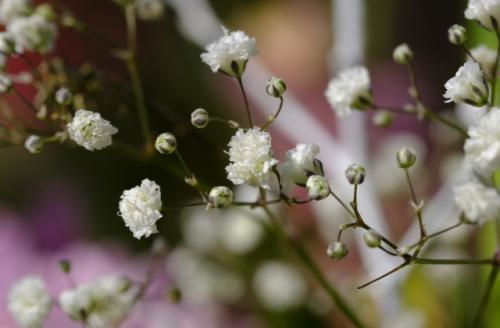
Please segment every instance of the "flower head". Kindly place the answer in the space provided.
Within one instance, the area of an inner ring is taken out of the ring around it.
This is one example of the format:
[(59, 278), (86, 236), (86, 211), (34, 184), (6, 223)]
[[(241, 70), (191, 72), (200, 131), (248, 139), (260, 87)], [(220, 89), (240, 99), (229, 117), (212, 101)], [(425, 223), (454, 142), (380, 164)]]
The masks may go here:
[(32, 10), (33, 4), (31, 0), (2, 0), (0, 3), (0, 23), (4, 24), (8, 24), (16, 18), (28, 15)]
[(494, 30), (498, 27), (498, 23), (500, 20), (500, 0), (469, 0), (468, 6), (465, 11), (465, 18), (472, 20), (476, 20), (487, 29)]
[(335, 110), (338, 116), (341, 117), (348, 115), (353, 109), (363, 109), (371, 105), (372, 100), (370, 76), (368, 70), (364, 67), (358, 66), (356, 67), (348, 68), (341, 71), (338, 75), (330, 81), (326, 90), (325, 94), (330, 104)]
[(307, 173), (319, 174), (321, 173), (315, 162), (315, 160), (320, 151), (319, 146), (312, 144), (297, 144), (294, 148), (287, 151), (285, 156), (285, 160), (280, 168), (280, 172), (285, 193), (291, 190), (294, 184), (298, 184), (302, 185), (306, 183), (308, 177)]
[(491, 177), (492, 173), (500, 168), (500, 108), (492, 108), (490, 112), (479, 120), (476, 125), (470, 127), (468, 131), (469, 138), (466, 141), (464, 147), (466, 161), (470, 163), (475, 171), (487, 179)]
[(445, 85), (446, 91), (443, 97), (447, 98), (447, 102), (455, 102), (457, 103), (464, 102), (474, 106), (482, 106), (487, 102), (488, 94), (488, 87), (483, 75), (480, 65), (469, 59), (457, 72), (455, 76), (447, 81)]
[(487, 187), (476, 181), (471, 181), (454, 188), (454, 198), (457, 205), (464, 214), (468, 222), (473, 223), (481, 223), (489, 219), (496, 219), (500, 213), (500, 197), (495, 189)]
[(110, 122), (102, 118), (99, 113), (81, 109), (76, 112), (74, 117), (71, 122), (67, 126), (67, 128), (70, 138), (79, 145), (90, 151), (96, 150), (100, 150), (112, 144), (112, 135), (116, 134), (119, 131)]
[(255, 38), (251, 38), (242, 31), (235, 31), (231, 32), (225, 28), (223, 28), (224, 34), (220, 39), (208, 45), (205, 53), (201, 54), (201, 60), (209, 66), (214, 73), (220, 71), (231, 76), (237, 77), (242, 75), (245, 69), (246, 63), (250, 57), (257, 55), (256, 42)]
[(229, 149), (228, 151), (230, 163), (226, 168), (227, 176), (230, 181), (237, 185), (246, 183), (253, 186), (260, 186), (266, 188), (270, 188), (269, 181), (272, 171), (272, 167), (278, 163), (273, 154), (271, 140), (271, 135), (265, 131), (261, 131), (258, 127), (246, 130), (240, 128), (231, 139), (228, 145)]
[(18, 324), (24, 328), (37, 328), (42, 327), (43, 322), (50, 312), (51, 308), (51, 299), (48, 291), (44, 283), (39, 277), (33, 276), (28, 276), (15, 283), (8, 293), (8, 309), (11, 313)]
[(54, 46), (57, 33), (57, 29), (55, 24), (47, 19), (45, 16), (38, 14), (33, 14), (30, 16), (15, 18), (12, 22), (7, 25), (7, 30), (14, 38), (16, 46), (16, 50), (19, 52), (28, 51), (36, 51), (42, 53), (50, 52)]
[(126, 190), (122, 193), (119, 205), (119, 214), (123, 219), (126, 225), (132, 232), (135, 238), (139, 239), (143, 237), (149, 237), (150, 235), (158, 232), (156, 225), (156, 221), (162, 218), (161, 209), (162, 205), (160, 188), (155, 182), (145, 178), (140, 185), (128, 190)]
[(319, 200), (323, 199), (329, 196), (330, 192), (330, 189), (328, 181), (325, 177), (318, 175), (311, 175), (307, 180), (306, 185), (309, 197), (312, 199)]

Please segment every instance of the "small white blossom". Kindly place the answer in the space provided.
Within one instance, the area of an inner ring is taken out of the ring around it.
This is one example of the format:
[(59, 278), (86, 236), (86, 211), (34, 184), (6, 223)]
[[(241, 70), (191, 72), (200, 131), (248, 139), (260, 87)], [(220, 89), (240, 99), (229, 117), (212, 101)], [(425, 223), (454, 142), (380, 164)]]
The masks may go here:
[(476, 106), (482, 106), (487, 102), (488, 96), (488, 87), (483, 75), (483, 72), (478, 64), (471, 60), (469, 60), (461, 67), (460, 67), (455, 76), (447, 81), (445, 85), (446, 91), (443, 97), (447, 98), (446, 102), (454, 102), (458, 103), (463, 102)]
[(62, 310), (74, 320), (82, 322), (89, 328), (105, 328), (114, 327), (122, 321), (131, 309), (138, 292), (138, 288), (128, 278), (112, 275), (98, 278), (94, 281), (82, 284), (72, 289), (66, 290), (62, 292), (59, 298), (59, 302)]
[(96, 150), (100, 150), (111, 145), (112, 143), (112, 136), (118, 132), (118, 129), (113, 126), (110, 122), (102, 118), (99, 113), (81, 109), (76, 112), (74, 117), (71, 122), (67, 126), (67, 130), (71, 139), (84, 148), (91, 151)]
[(132, 232), (135, 238), (139, 239), (143, 237), (149, 237), (150, 235), (158, 232), (156, 225), (156, 221), (162, 218), (161, 210), (162, 206), (160, 187), (155, 182), (145, 178), (140, 185), (128, 190), (126, 190), (122, 193), (119, 205), (120, 216), (122, 217), (126, 225)]
[(20, 17), (15, 19), (7, 26), (7, 30), (14, 38), (16, 45), (16, 51), (21, 53), (25, 51), (34, 51), (42, 53), (48, 53), (53, 49), (57, 35), (57, 29), (55, 24), (42, 15), (35, 14), (25, 17)]
[(159, 19), (163, 16), (164, 12), (164, 6), (163, 1), (159, 0), (137, 0), (135, 4), (138, 17), (142, 20), (152, 21)]
[(319, 146), (312, 144), (297, 144), (294, 148), (287, 151), (285, 157), (285, 159), (280, 168), (281, 181), (285, 192), (286, 193), (290, 192), (294, 184), (304, 185), (307, 180), (307, 171), (316, 174), (320, 174), (318, 167), (315, 164), (315, 159), (320, 151)]
[(303, 302), (307, 291), (307, 287), (303, 277), (295, 268), (282, 262), (273, 261), (262, 264), (256, 271), (253, 281), (253, 286), (256, 294), (263, 306), (270, 310), (277, 311), (284, 311), (297, 306)]
[(325, 93), (327, 99), (339, 117), (343, 117), (351, 113), (352, 110), (357, 109), (363, 109), (370, 106), (372, 101), (370, 76), (368, 70), (364, 67), (359, 66), (341, 70), (338, 75), (330, 81)]
[(283, 96), (287, 89), (287, 86), (285, 82), (280, 78), (273, 76), (272, 77), (271, 76), (266, 84), (266, 85), (265, 89), (267, 94), (270, 96), (278, 98), (283, 97)]
[(454, 188), (454, 198), (457, 205), (464, 214), (467, 220), (472, 223), (481, 223), (489, 219), (496, 219), (500, 213), (500, 197), (495, 189), (487, 187), (476, 181), (471, 181)]
[(410, 63), (413, 59), (413, 53), (410, 47), (405, 43), (399, 45), (394, 49), (393, 54), (393, 58), (396, 63), (402, 64), (406, 64)]
[(495, 107), (486, 115), (479, 120), (476, 125), (471, 126), (468, 131), (469, 138), (466, 141), (464, 147), (466, 161), (471, 164), (474, 170), (475, 171), (486, 178), (490, 178), (493, 172), (500, 169), (500, 108)]
[(242, 75), (245, 69), (246, 64), (250, 57), (257, 55), (256, 41), (255, 38), (251, 38), (242, 31), (230, 31), (223, 27), (224, 35), (220, 39), (208, 45), (205, 53), (201, 54), (202, 61), (208, 65), (214, 73), (220, 71), (229, 75), (237, 77)]
[(39, 277), (33, 276), (27, 276), (14, 284), (10, 290), (8, 296), (8, 309), (20, 327), (27, 328), (38, 328), (42, 327), (43, 322), (50, 312), (51, 308), (51, 299), (48, 291), (44, 283)]
[(226, 207), (232, 204), (233, 200), (233, 193), (231, 189), (225, 186), (218, 186), (211, 189), (209, 195), (210, 204), (214, 207), (217, 208), (221, 208)]
[(309, 198), (319, 200), (328, 197), (330, 193), (330, 189), (328, 181), (325, 177), (318, 175), (312, 175), (307, 179), (306, 186), (308, 192)]
[(495, 63), (496, 57), (496, 52), (490, 48), (484, 45), (480, 45), (470, 50), (471, 54), (480, 65), (484, 72), (486, 72), (490, 77), (493, 72), (493, 68)]
[(54, 96), (55, 99), (58, 104), (66, 106), (70, 104), (72, 100), (73, 96), (71, 92), (68, 88), (62, 87), (57, 90)]
[(226, 168), (228, 179), (236, 185), (238, 185), (246, 183), (253, 186), (259, 186), (270, 189), (270, 180), (272, 173), (272, 167), (278, 163), (273, 154), (271, 140), (271, 136), (267, 131), (262, 131), (258, 128), (246, 129), (239, 129), (231, 139), (228, 145), (229, 149), (228, 151), (230, 163)]
[(0, 23), (7, 25), (16, 18), (27, 15), (32, 11), (33, 4), (31, 0), (0, 0)]
[(208, 113), (205, 109), (201, 108), (198, 108), (192, 112), (191, 115), (191, 122), (194, 127), (201, 129), (206, 127), (210, 121), (210, 117)]
[(465, 11), (465, 16), (467, 19), (479, 21), (484, 27), (493, 31), (500, 20), (500, 0), (469, 0), (468, 6)]
[(43, 139), (39, 136), (35, 135), (31, 135), (26, 138), (24, 145), (25, 149), (32, 154), (36, 154), (40, 152), (42, 150), (44, 143)]

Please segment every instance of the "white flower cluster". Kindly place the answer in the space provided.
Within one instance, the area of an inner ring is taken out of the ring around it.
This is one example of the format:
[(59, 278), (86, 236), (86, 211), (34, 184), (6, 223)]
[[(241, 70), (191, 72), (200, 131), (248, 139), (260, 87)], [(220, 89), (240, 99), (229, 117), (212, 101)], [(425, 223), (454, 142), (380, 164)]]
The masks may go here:
[(11, 21), (7, 26), (7, 30), (14, 38), (17, 52), (32, 51), (43, 53), (50, 52), (54, 47), (57, 34), (57, 29), (55, 24), (47, 19), (46, 17), (40, 14), (35, 13), (29, 16), (19, 17)]
[(49, 293), (43, 281), (39, 277), (33, 276), (27, 276), (14, 284), (10, 290), (8, 296), (8, 309), (20, 327), (25, 328), (38, 328), (42, 327), (43, 322), (50, 312), (52, 304)]
[(465, 12), (465, 18), (472, 20), (476, 20), (487, 29), (494, 30), (498, 28), (498, 24), (500, 21), (500, 0), (469, 0), (467, 8)]
[(231, 32), (225, 28), (223, 28), (224, 34), (220, 39), (208, 45), (205, 53), (201, 54), (202, 61), (208, 65), (213, 72), (220, 72), (236, 77), (241, 76), (245, 69), (246, 64), (250, 57), (257, 55), (256, 40), (250, 37), (241, 31), (235, 31)]
[(476, 181), (471, 181), (454, 188), (454, 197), (456, 203), (463, 213), (468, 223), (482, 223), (486, 220), (499, 218), (500, 212), (500, 197), (495, 189), (487, 187)]
[(229, 148), (228, 152), (230, 163), (226, 168), (227, 174), (227, 178), (236, 185), (244, 184), (245, 183), (254, 186), (258, 186), (270, 189), (270, 180), (272, 173), (272, 169), (278, 162), (274, 157), (272, 149), (271, 136), (268, 132), (262, 131), (258, 128), (246, 129), (239, 129), (228, 144)]
[(139, 239), (143, 237), (149, 237), (150, 235), (158, 232), (156, 225), (156, 223), (162, 216), (161, 211), (162, 205), (160, 188), (155, 182), (145, 178), (140, 185), (128, 190), (125, 190), (121, 196), (119, 207), (119, 214), (123, 219), (126, 225), (132, 232), (135, 238)]
[(329, 83), (325, 93), (327, 99), (339, 117), (343, 117), (351, 113), (352, 110), (357, 109), (363, 109), (368, 107), (372, 104), (371, 85), (370, 75), (368, 71), (365, 67), (357, 66), (356, 67), (348, 68), (339, 72), (338, 76), (332, 79)]
[(463, 102), (475, 106), (483, 106), (488, 100), (488, 87), (482, 70), (478, 63), (471, 60), (468, 60), (457, 72), (455, 76), (447, 81), (445, 85), (446, 91), (443, 97), (447, 98), (447, 102), (454, 102), (459, 103)]
[(59, 298), (59, 303), (63, 311), (70, 316), (73, 320), (83, 322), (87, 328), (105, 328), (114, 327), (122, 321), (124, 317), (128, 314), (133, 305), (138, 294), (138, 286), (134, 284), (128, 279), (121, 276), (112, 275), (98, 278), (94, 281), (79, 285), (73, 289), (66, 290), (62, 292)]
[(99, 113), (81, 109), (76, 112), (74, 117), (71, 122), (67, 126), (67, 130), (71, 139), (84, 148), (91, 151), (96, 150), (100, 150), (111, 145), (112, 143), (112, 135), (116, 134), (119, 131), (110, 122), (102, 118)]

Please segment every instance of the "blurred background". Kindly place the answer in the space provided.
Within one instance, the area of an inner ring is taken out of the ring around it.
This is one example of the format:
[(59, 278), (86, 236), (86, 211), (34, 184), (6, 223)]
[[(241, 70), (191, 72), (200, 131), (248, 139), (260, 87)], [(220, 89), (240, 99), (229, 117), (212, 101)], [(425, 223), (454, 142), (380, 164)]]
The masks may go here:
[[(155, 134), (171, 130), (177, 135), (181, 152), (200, 180), (207, 186), (227, 184), (224, 168), (227, 163), (225, 148), (233, 130), (213, 123), (201, 131), (190, 126), (189, 114), (199, 106), (218, 116), (236, 120), (245, 118), (238, 86), (229, 78), (212, 72), (199, 60), (202, 47), (222, 35), (219, 25), (242, 30), (256, 38), (260, 56), (250, 61), (245, 79), (254, 113), (262, 122), (278, 105), (263, 92), (269, 75), (281, 76), (288, 86), (283, 116), (271, 130), (276, 157), (280, 158), (297, 142), (315, 142), (321, 147), (320, 157), (330, 175), (332, 188), (346, 197), (351, 194), (342, 172), (353, 161), (367, 167), (367, 182), (361, 189), (361, 209), (368, 222), (404, 245), (417, 237), (403, 173), (397, 170), (393, 154), (404, 144), (418, 151), (419, 165), (413, 172), (418, 193), (426, 202), (425, 220), (433, 230), (456, 223), (456, 214), (449, 191), (462, 158), (460, 136), (453, 131), (406, 115), (397, 118), (390, 128), (375, 127), (370, 114), (356, 115), (339, 121), (323, 96), (329, 78), (341, 67), (364, 63), (371, 71), (376, 104), (400, 107), (411, 100), (407, 95), (409, 80), (405, 68), (392, 62), (392, 51), (399, 43), (408, 42), (415, 54), (417, 80), (427, 105), (467, 126), (475, 117), (465, 117), (456, 109), (443, 103), (444, 82), (454, 74), (465, 58), (462, 50), (447, 41), (447, 28), (455, 23), (465, 24), (469, 32), (468, 47), (484, 43), (495, 46), (493, 37), (462, 17), (467, 1), (331, 0), (167, 0), (163, 19), (139, 24), (139, 64)], [(168, 170), (123, 156), (111, 150), (92, 152), (65, 145), (49, 145), (38, 156), (29, 155), (21, 146), (1, 149), (0, 190), (0, 304), (5, 304), (5, 294), (14, 280), (27, 273), (39, 274), (48, 280), (54, 295), (67, 285), (56, 264), (62, 257), (71, 260), (76, 281), (86, 281), (107, 271), (141, 275), (151, 240), (135, 241), (117, 213), (120, 193), (147, 177), (160, 183), (166, 207), (196, 201), (197, 194), (178, 177), (178, 163), (172, 157), (161, 158)], [(238, 209), (224, 211), (170, 211), (159, 223), (159, 230), (167, 239), (171, 250), (147, 305), (138, 308), (128, 327), (351, 327), (309, 277), (257, 223), (263, 213)], [(394, 266), (394, 260), (377, 251), (357, 246), (360, 235), (351, 231), (345, 234), (351, 253), (342, 261), (331, 262), (324, 251), (347, 218), (335, 202), (325, 201), (306, 206), (277, 209), (300, 236), (328, 276), (371, 327), (466, 327), (477, 310), (485, 274), (480, 268), (453, 266), (412, 267), (364, 290), (355, 287)], [(112, 56), (110, 48), (96, 37), (61, 28), (56, 52), (49, 57), (70, 72), (67, 78), (72, 89), (87, 95), (87, 109), (98, 110), (121, 130), (116, 139), (139, 146), (141, 138), (128, 79), (123, 62)], [(110, 0), (67, 0), (53, 3), (62, 5), (116, 47), (126, 47), (125, 22), (120, 9)], [(425, 252), (426, 256), (449, 257), (489, 256), (494, 249), (494, 230), (488, 225), (481, 228), (462, 228), (431, 243)], [(33, 131), (45, 129), (18, 100), (6, 98), (14, 118)], [(500, 290), (495, 289), (486, 319), (490, 328), (500, 321)], [(55, 310), (46, 327), (76, 327)], [(173, 285), (183, 292), (182, 302), (173, 304), (164, 297)], [(12, 59), (7, 68), (11, 73), (28, 70), (23, 61)], [(0, 326), (15, 327), (4, 305), (0, 310)], [(253, 190), (237, 189), (237, 198), (253, 199)], [(24, 87), (25, 96), (33, 96), (33, 90)]]

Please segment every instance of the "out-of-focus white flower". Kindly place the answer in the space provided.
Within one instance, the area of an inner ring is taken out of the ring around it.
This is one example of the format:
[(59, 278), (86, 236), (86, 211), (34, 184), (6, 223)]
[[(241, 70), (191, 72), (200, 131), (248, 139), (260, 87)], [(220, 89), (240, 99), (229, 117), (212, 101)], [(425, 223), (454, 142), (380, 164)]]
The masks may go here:
[(393, 54), (393, 58), (396, 63), (401, 64), (406, 64), (410, 63), (413, 59), (413, 53), (410, 47), (405, 43), (399, 45), (394, 49)]
[(392, 315), (384, 317), (382, 322), (380, 326), (382, 327), (401, 328), (425, 328), (425, 317), (420, 311), (410, 310), (412, 311), (396, 309)]
[(319, 146), (312, 144), (297, 144), (294, 148), (287, 151), (285, 157), (285, 159), (280, 168), (281, 181), (284, 189), (285, 195), (289, 193), (293, 187), (294, 184), (299, 184), (304, 185), (307, 180), (306, 170), (315, 174), (321, 174), (318, 167), (316, 167), (314, 160), (320, 151)]
[(100, 150), (111, 145), (112, 143), (112, 135), (116, 134), (119, 131), (110, 122), (102, 118), (99, 113), (81, 109), (76, 112), (74, 117), (71, 122), (67, 126), (67, 130), (71, 139), (84, 148), (91, 151), (96, 150)]
[(209, 66), (214, 73), (220, 71), (231, 76), (237, 77), (242, 75), (245, 69), (246, 64), (250, 57), (257, 55), (256, 40), (250, 37), (241, 31), (234, 31), (232, 32), (223, 27), (224, 36), (223, 36), (218, 40), (208, 45), (205, 53), (201, 54), (201, 60)]
[(42, 149), (44, 144), (43, 139), (39, 136), (35, 135), (31, 135), (26, 138), (24, 145), (25, 149), (27, 149), (31, 154), (35, 154), (39, 153)]
[(468, 222), (475, 223), (482, 223), (486, 220), (490, 219), (494, 219), (498, 217), (500, 213), (500, 197), (495, 189), (487, 187), (476, 181), (471, 181), (454, 188), (454, 198), (457, 205), (464, 214)]
[(443, 97), (447, 98), (446, 102), (455, 102), (457, 103), (464, 102), (474, 106), (482, 106), (488, 101), (488, 87), (483, 72), (479, 64), (469, 59), (462, 67), (460, 67), (455, 76), (447, 81), (445, 85), (446, 91)]
[(52, 303), (49, 293), (44, 283), (41, 278), (34, 276), (27, 276), (16, 282), (9, 291), (8, 298), (8, 309), (13, 316), (16, 322), (23, 328), (42, 328), (43, 322), (50, 312)]
[(307, 179), (306, 186), (308, 192), (309, 198), (319, 200), (328, 197), (330, 193), (330, 189), (328, 181), (325, 177), (318, 175), (312, 175)]
[(145, 178), (140, 185), (125, 191), (122, 193), (119, 205), (119, 213), (126, 225), (131, 231), (136, 239), (140, 239), (143, 237), (149, 237), (150, 235), (158, 232), (156, 225), (157, 220), (162, 218), (161, 210), (162, 204), (160, 187), (155, 182)]
[(222, 219), (220, 230), (220, 240), (225, 249), (232, 253), (239, 255), (243, 255), (253, 250), (259, 243), (263, 236), (263, 231), (261, 223), (259, 223), (257, 218), (251, 216), (243, 211), (232, 210), (226, 213), (226, 214)]
[(270, 310), (279, 312), (284, 311), (297, 306), (303, 302), (307, 292), (307, 286), (301, 274), (293, 267), (285, 263), (274, 261), (263, 263), (257, 270), (253, 280), (253, 286), (256, 294), (263, 306)]
[(496, 0), (469, 0), (468, 6), (465, 11), (465, 16), (467, 19), (479, 21), (484, 27), (491, 30), (495, 30), (496, 26), (498, 29), (498, 24), (500, 21), (500, 1)]
[(493, 72), (493, 70), (496, 58), (496, 51), (484, 45), (480, 45), (470, 50), (471, 54), (474, 58), (481, 66), (484, 72), (486, 72), (490, 77)]
[(74, 320), (83, 322), (88, 328), (106, 328), (113, 327), (119, 323), (129, 312), (133, 305), (138, 292), (138, 286), (133, 284), (129, 279), (121, 276), (112, 275), (98, 278), (94, 281), (79, 285), (73, 289), (66, 290), (62, 292), (59, 298), (59, 303), (63, 311)]
[(364, 109), (372, 105), (371, 83), (369, 73), (366, 67), (358, 66), (341, 70), (338, 75), (330, 81), (325, 93), (327, 99), (339, 117), (343, 117), (351, 113), (352, 110), (357, 109)]
[(159, 19), (163, 16), (164, 12), (164, 5), (163, 1), (159, 0), (137, 0), (135, 4), (138, 17), (143, 20), (151, 21)]
[(488, 114), (481, 118), (477, 124), (469, 128), (468, 133), (469, 137), (466, 141), (464, 147), (466, 160), (470, 163), (475, 171), (486, 178), (490, 178), (492, 173), (496, 170), (500, 169), (500, 108), (494, 107)]
[(218, 208), (226, 207), (232, 204), (233, 200), (233, 193), (231, 189), (225, 186), (218, 186), (216, 187), (215, 187), (210, 190), (209, 197), (210, 203), (213, 207)]
[(231, 139), (228, 145), (229, 149), (228, 151), (230, 163), (226, 168), (228, 179), (236, 185), (242, 184), (246, 183), (250, 185), (263, 187), (269, 189), (270, 187), (270, 180), (272, 173), (272, 167), (278, 163), (273, 154), (271, 140), (271, 136), (267, 131), (262, 131), (258, 128), (246, 129), (239, 129)]
[(44, 53), (50, 52), (53, 49), (57, 35), (57, 29), (55, 24), (48, 20), (44, 16), (37, 14), (32, 14), (34, 15), (23, 17), (19, 17), (15, 19), (7, 25), (7, 30), (14, 38), (16, 45), (16, 52), (33, 51)]
[(33, 4), (31, 0), (2, 0), (0, 3), (0, 23), (7, 25), (16, 18), (27, 15), (31, 12), (33, 8)]

